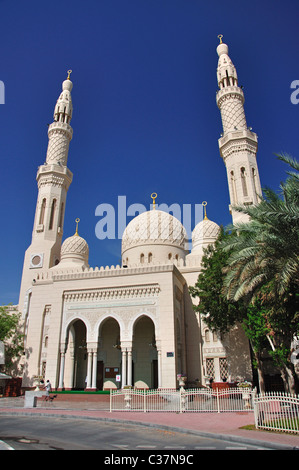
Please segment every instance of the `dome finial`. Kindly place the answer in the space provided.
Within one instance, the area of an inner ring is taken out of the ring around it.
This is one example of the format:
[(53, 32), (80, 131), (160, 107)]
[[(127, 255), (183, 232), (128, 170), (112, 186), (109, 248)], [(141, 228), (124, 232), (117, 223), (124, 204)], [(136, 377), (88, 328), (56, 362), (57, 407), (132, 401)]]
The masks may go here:
[(153, 199), (153, 209), (154, 211), (156, 207), (155, 206), (155, 201), (157, 197), (157, 192), (156, 194), (155, 192), (151, 194), (151, 198)]
[(204, 201), (203, 200), (202, 205), (204, 208), (204, 219), (202, 220), (209, 220), (207, 216), (206, 209), (207, 203), (208, 202)]
[(68, 73), (67, 80), (70, 80), (70, 75), (72, 72), (72, 70), (71, 69), (66, 72)]
[(220, 44), (222, 44), (222, 40), (223, 36), (224, 35), (220, 34), (217, 36), (219, 38)]
[(75, 219), (76, 225), (76, 230), (75, 235), (78, 236), (78, 225), (80, 221), (80, 219), (78, 218)]

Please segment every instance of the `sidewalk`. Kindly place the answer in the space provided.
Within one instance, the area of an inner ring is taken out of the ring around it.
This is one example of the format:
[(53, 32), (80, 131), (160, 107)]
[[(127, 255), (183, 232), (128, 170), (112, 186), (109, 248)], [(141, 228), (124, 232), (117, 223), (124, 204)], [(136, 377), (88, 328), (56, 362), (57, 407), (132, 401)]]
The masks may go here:
[(205, 413), (186, 413), (150, 412), (146, 413), (140, 412), (109, 412), (109, 400), (96, 402), (80, 401), (69, 402), (65, 401), (49, 403), (39, 400), (36, 408), (24, 408), (24, 398), (0, 398), (0, 421), (1, 414), (10, 415), (51, 416), (70, 418), (94, 419), (125, 423), (133, 423), (171, 431), (177, 431), (193, 433), (205, 437), (211, 437), (238, 442), (263, 446), (268, 445), (271, 449), (299, 450), (299, 434), (293, 434), (278, 433), (265, 431), (240, 429), (241, 427), (254, 424), (254, 417), (252, 412)]

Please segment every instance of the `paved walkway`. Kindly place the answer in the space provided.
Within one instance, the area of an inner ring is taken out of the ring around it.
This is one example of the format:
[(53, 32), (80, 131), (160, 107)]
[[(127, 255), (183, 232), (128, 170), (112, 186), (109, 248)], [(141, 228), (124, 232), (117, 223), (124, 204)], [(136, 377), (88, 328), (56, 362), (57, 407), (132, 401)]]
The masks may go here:
[(37, 408), (24, 408), (24, 397), (17, 398), (0, 398), (0, 423), (2, 414), (21, 415), (37, 415), (70, 418), (76, 417), (84, 419), (92, 419), (105, 420), (126, 423), (132, 423), (154, 427), (161, 429), (188, 432), (207, 437), (213, 437), (238, 442), (264, 446), (267, 445), (271, 448), (288, 450), (292, 449), (299, 450), (299, 434), (286, 434), (267, 431), (240, 429), (244, 426), (254, 424), (254, 417), (252, 412), (205, 413), (186, 413), (150, 412), (146, 413), (140, 412), (109, 412), (109, 399), (97, 402), (79, 401), (59, 401), (51, 403), (38, 400)]

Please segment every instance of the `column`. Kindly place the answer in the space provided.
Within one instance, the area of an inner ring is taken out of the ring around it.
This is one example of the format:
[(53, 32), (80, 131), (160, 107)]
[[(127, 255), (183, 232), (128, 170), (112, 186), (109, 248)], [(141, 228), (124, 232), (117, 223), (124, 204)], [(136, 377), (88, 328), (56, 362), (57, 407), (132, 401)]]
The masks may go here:
[(60, 369), (59, 382), (58, 389), (61, 390), (64, 388), (64, 380), (65, 362), (65, 357), (66, 347), (64, 343), (62, 346), (61, 344), (60, 361)]
[(122, 375), (121, 379), (122, 387), (123, 389), (126, 384), (127, 386), (126, 368), (127, 370), (127, 354), (126, 349), (123, 349), (122, 352)]
[(91, 373), (92, 369), (92, 351), (88, 351), (88, 356), (87, 373), (87, 381), (86, 388), (87, 390), (91, 388), (91, 383), (92, 377)]
[(128, 357), (128, 374), (127, 385), (132, 386), (132, 351), (131, 349), (127, 351)]
[(74, 374), (75, 358), (75, 354), (73, 349), (71, 352), (71, 358), (70, 375), (70, 379), (69, 388), (71, 391), (74, 387)]
[(158, 356), (158, 388), (161, 388), (162, 386), (162, 352), (159, 348), (159, 350), (157, 350)]
[(95, 351), (93, 351), (93, 359), (92, 376), (92, 389), (96, 390), (97, 386), (96, 388), (97, 371), (97, 350)]

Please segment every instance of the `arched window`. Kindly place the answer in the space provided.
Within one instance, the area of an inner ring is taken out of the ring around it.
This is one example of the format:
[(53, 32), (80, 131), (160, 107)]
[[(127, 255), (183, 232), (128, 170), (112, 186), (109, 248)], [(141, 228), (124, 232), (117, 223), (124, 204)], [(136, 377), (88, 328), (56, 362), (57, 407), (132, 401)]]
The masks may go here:
[(235, 204), (237, 203), (236, 192), (236, 187), (235, 182), (234, 171), (231, 171), (230, 174), (231, 189), (232, 195), (232, 203)]
[(144, 262), (144, 256), (143, 252), (140, 256), (140, 263), (143, 264)]
[(252, 168), (252, 176), (253, 184), (255, 195), (257, 195), (256, 177), (257, 176), (256, 173), (256, 169), (254, 168)]
[(46, 204), (46, 198), (43, 198), (41, 207), (40, 212), (39, 224), (43, 224), (44, 223), (44, 219)]
[(64, 204), (62, 201), (60, 209), (59, 222), (58, 227), (61, 227), (62, 229), (63, 223), (64, 207)]
[(246, 197), (248, 196), (248, 193), (246, 181), (246, 174), (245, 169), (243, 166), (240, 171), (241, 173), (241, 177), (243, 193), (243, 196)]
[(152, 261), (152, 257), (153, 257), (152, 253), (149, 253), (148, 256), (148, 263), (151, 263)]
[(53, 199), (52, 205), (51, 207), (51, 211), (49, 225), (49, 230), (52, 230), (53, 229), (54, 219), (56, 207), (56, 201), (57, 203), (56, 199)]
[(209, 329), (206, 329), (204, 333), (205, 341), (205, 342), (209, 342), (210, 340), (210, 334)]
[(172, 254), (170, 252), (168, 255), (168, 259), (171, 260), (172, 258)]

